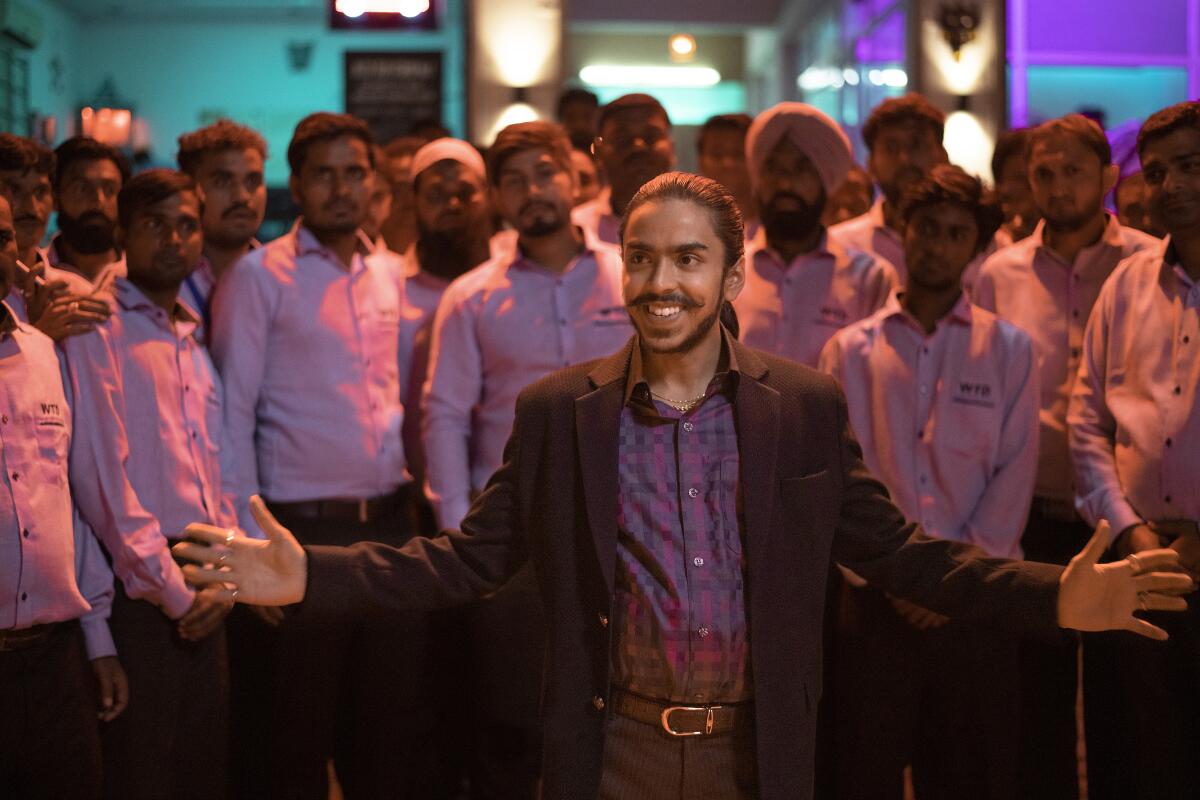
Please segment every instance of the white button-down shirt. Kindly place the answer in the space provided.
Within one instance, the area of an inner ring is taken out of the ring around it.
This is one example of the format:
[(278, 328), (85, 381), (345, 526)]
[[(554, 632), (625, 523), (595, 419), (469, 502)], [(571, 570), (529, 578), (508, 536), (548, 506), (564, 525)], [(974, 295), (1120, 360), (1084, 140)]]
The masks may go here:
[(457, 527), (468, 511), (472, 491), (480, 491), (501, 463), (503, 448), (512, 430), (517, 394), (531, 382), (559, 368), (612, 354), (634, 333), (623, 303), (621, 262), (614, 249), (593, 244), (560, 274), (546, 269), (522, 255), (490, 261), (455, 280), (444, 294), (435, 318), (430, 366), (423, 397), (423, 438), (427, 463), (427, 492), (442, 527)]
[(1018, 326), (1033, 339), (1041, 393), (1039, 458), (1035, 494), (1070, 509), (1074, 496), (1072, 470), (1067, 440), (1067, 406), (1079, 364), (1087, 319), (1105, 281), (1121, 260), (1141, 250), (1156, 247), (1160, 241), (1133, 229), (1124, 228), (1111, 216), (1100, 240), (1079, 252), (1074, 264), (1067, 263), (1043, 244), (1044, 222), (1028, 237), (995, 253), (985, 263), (972, 290), (972, 301)]
[(1139, 521), (1200, 520), (1200, 408), (1197, 404), (1200, 381), (1200, 283), (1190, 277), (1176, 262), (1168, 240), (1141, 252), (1123, 262), (1103, 287), (1086, 332), (1078, 378), (1072, 395), (1069, 416), (1071, 452), (1075, 467), (1079, 510), (1091, 522), (1108, 519), (1114, 535)]
[(851, 424), (861, 442), (867, 467), (884, 482), (899, 508), (931, 535), (977, 545), (996, 557), (1020, 558), (1019, 543), (1032, 495), (1037, 448), (1037, 379), (1029, 336), (988, 312), (970, 305), (964, 295), (928, 336), (894, 296), (878, 313), (835, 334), (821, 355), (821, 368), (840, 380), (847, 398)]
[(869, 210), (860, 216), (835, 224), (829, 228), (829, 235), (849, 249), (873, 255), (893, 268), (901, 286), (907, 282), (907, 274), (903, 238), (901, 234), (886, 225), (883, 212), (884, 197), (880, 195)]
[(190, 607), (194, 596), (169, 552), (167, 538), (177, 538), (188, 524), (198, 522), (224, 527), (236, 523), (234, 486), (229, 479), (228, 447), (224, 447), (221, 386), (206, 350), (193, 339), (197, 318), (180, 302), (170, 315), (124, 278), (116, 282), (117, 312), (92, 333), (67, 338), (62, 345), (75, 402), (76, 433), (71, 448), (71, 483), (80, 511), (113, 558), (113, 568), (130, 597), (152, 601), (173, 618), (180, 618)]
[(746, 252), (746, 284), (734, 303), (738, 315), (741, 341), (752, 346), (815, 368), (823, 346), (836, 331), (871, 314), (882, 306), (897, 287), (897, 279), (890, 266), (882, 264), (869, 254), (844, 248), (837, 240), (825, 234), (814, 251), (796, 257), (788, 264), (766, 244), (765, 233), (761, 232)]
[(0, 305), (0, 466), (4, 473), (0, 486), (0, 629), (17, 629), (80, 618), (89, 659), (113, 655), (116, 651), (107, 624), (113, 594), (112, 574), (93, 535), (75, 511), (68, 482), (68, 457), (73, 421), (53, 341), (26, 324), (16, 320), (8, 308)]
[[(287, 502), (331, 498), (368, 498), (388, 494), (409, 480), (400, 434), (403, 412), (400, 396), (398, 349), (403, 287), (402, 267), (386, 255), (357, 252), (349, 270), (299, 222), (289, 233), (238, 260), (219, 283), (214, 298), (211, 349), (225, 386), (227, 423), (234, 450), (240, 498), (258, 493), (271, 500)], [(247, 525), (247, 511), (239, 515)]]

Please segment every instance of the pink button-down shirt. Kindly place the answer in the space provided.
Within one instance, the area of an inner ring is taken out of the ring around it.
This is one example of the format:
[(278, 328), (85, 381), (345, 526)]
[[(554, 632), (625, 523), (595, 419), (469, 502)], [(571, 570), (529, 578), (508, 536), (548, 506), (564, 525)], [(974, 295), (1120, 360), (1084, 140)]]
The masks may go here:
[(881, 307), (896, 288), (896, 276), (890, 267), (879, 262), (871, 255), (846, 248), (826, 234), (814, 251), (796, 257), (788, 264), (766, 244), (765, 233), (761, 233), (746, 251), (746, 284), (734, 303), (738, 316), (742, 341), (749, 345), (810, 366), (816, 366), (822, 347), (837, 330), (866, 317)]
[(196, 316), (180, 302), (171, 316), (128, 281), (120, 278), (116, 284), (117, 312), (91, 334), (71, 337), (62, 343), (75, 402), (76, 432), (71, 451), (71, 482), (81, 513), (112, 556), (114, 570), (130, 596), (154, 602), (171, 618), (180, 618), (192, 604), (193, 595), (169, 551), (167, 537), (175, 538), (193, 521), (225, 527), (236, 522), (232, 485), (224, 484), (221, 458), (223, 435), (221, 388), (206, 351), (194, 339)]
[(847, 398), (851, 423), (860, 441), (868, 468), (883, 481), (900, 509), (933, 536), (977, 545), (996, 557), (1020, 558), (1019, 542), (1032, 496), (1037, 450), (1037, 379), (1029, 336), (986, 311), (971, 306), (964, 295), (928, 336), (894, 296), (878, 313), (834, 335), (821, 355), (821, 368), (841, 381)]
[[(402, 268), (391, 255), (357, 252), (349, 270), (299, 222), (289, 233), (242, 257), (219, 282), (214, 299), (210, 347), (225, 385), (226, 421), (235, 456), (240, 498), (256, 493), (283, 502), (331, 498), (368, 498), (387, 494), (409, 481), (400, 434), (403, 412), (400, 395), (398, 348), (403, 288)], [(239, 515), (243, 525), (251, 524), (245, 505)]]
[[(193, 311), (200, 321), (195, 332), (195, 339), (203, 344), (207, 344), (207, 330), (211, 325), (211, 301), (217, 282), (217, 277), (207, 256), (202, 255), (196, 267), (180, 288), (179, 299)], [(257, 240), (252, 239), (250, 243), (251, 251), (262, 246)]]
[(600, 195), (573, 208), (571, 216), (573, 223), (583, 229), (591, 239), (613, 246), (619, 246), (620, 240), (619, 232), (621, 217), (612, 212), (611, 199), (611, 190), (606, 188)]
[(1092, 524), (1103, 518), (1109, 520), (1114, 535), (1139, 521), (1200, 520), (1200, 365), (1200, 284), (1178, 266), (1167, 240), (1124, 261), (1103, 287), (1086, 332), (1078, 378), (1073, 391), (1068, 418), (1077, 485), (1077, 506)]
[(501, 462), (503, 448), (512, 428), (517, 395), (525, 386), (555, 369), (612, 354), (628, 340), (633, 330), (622, 300), (622, 265), (614, 249), (593, 243), (560, 275), (520, 255), (490, 261), (455, 280), (445, 292), (435, 318), (430, 369), (423, 396), (423, 437), (427, 462), (427, 492), (442, 527), (457, 527), (469, 508), (472, 491), (481, 490)]
[(114, 285), (117, 278), (126, 277), (127, 271), (124, 256), (120, 257), (115, 261), (101, 268), (94, 281), (89, 279), (61, 258), (56, 245), (58, 236), (54, 236), (44, 253), (46, 264), (44, 276), (49, 283), (60, 279), (66, 283), (70, 292), (77, 295), (95, 295), (106, 297), (115, 308), (115, 292)]
[(893, 268), (901, 285), (906, 284), (907, 274), (903, 239), (901, 234), (886, 225), (883, 210), (884, 199), (881, 194), (875, 201), (870, 209), (860, 216), (835, 224), (829, 228), (828, 235), (849, 249), (870, 254)]
[(89, 659), (113, 655), (117, 652), (107, 625), (113, 592), (111, 572), (93, 535), (74, 510), (68, 480), (68, 454), (73, 422), (56, 352), (52, 341), (28, 325), (18, 322), (6, 307), (0, 306), (0, 464), (4, 478), (0, 488), (0, 629), (20, 629), (36, 625), (80, 618)]
[(972, 290), (972, 301), (1018, 326), (1032, 338), (1038, 369), (1041, 398), (1039, 456), (1035, 494), (1069, 510), (1074, 498), (1073, 476), (1067, 440), (1067, 405), (1079, 365), (1085, 325), (1102, 285), (1121, 260), (1141, 250), (1156, 246), (1159, 240), (1121, 225), (1111, 216), (1100, 240), (1079, 252), (1074, 264), (1067, 263), (1043, 244), (1044, 223), (1040, 223), (1031, 236), (995, 253), (986, 261)]

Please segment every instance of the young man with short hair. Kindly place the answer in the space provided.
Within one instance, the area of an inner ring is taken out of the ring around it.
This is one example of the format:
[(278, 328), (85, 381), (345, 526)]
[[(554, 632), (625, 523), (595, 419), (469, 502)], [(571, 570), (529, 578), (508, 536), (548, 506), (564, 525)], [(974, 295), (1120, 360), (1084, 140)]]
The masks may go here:
[(742, 213), (748, 241), (753, 240), (758, 230), (758, 206), (753, 190), (753, 181), (748, 167), (746, 153), (746, 139), (753, 120), (748, 114), (723, 114), (710, 117), (701, 127), (697, 136), (697, 150), (699, 173), (723, 185), (734, 196)]
[[(236, 525), (235, 503), (222, 416), (222, 390), (206, 351), (194, 338), (197, 316), (178, 300), (180, 287), (201, 258), (201, 195), (191, 178), (174, 170), (152, 169), (132, 178), (121, 189), (116, 243), (126, 254), (127, 277), (115, 279), (116, 310), (110, 319), (91, 333), (68, 338), (62, 346), (75, 403), (76, 433), (71, 445), (71, 486), (81, 512), (107, 550), (119, 581), (111, 621), (112, 632), (129, 675), (134, 698), (126, 713), (103, 729), (105, 794), (110, 797), (219, 796), (225, 794), (228, 753), (228, 669), (222, 620), (233, 607), (234, 593), (219, 582), (198, 586), (186, 584), (168, 549), (189, 519), (200, 515), (219, 527)], [(208, 766), (202, 775), (186, 774), (185, 752), (203, 758)]]
[(184, 282), (183, 299), (201, 318), (202, 326), (197, 332), (198, 341), (205, 342), (211, 323), (211, 299), (218, 281), (238, 259), (259, 245), (255, 236), (265, 217), (267, 193), (264, 177), (264, 163), (267, 157), (266, 141), (255, 130), (226, 119), (220, 119), (214, 123), (179, 137), (177, 159), (180, 169), (195, 180), (203, 196), (203, 254), (197, 268)]
[[(1028, 335), (970, 303), (961, 286), (961, 275), (1000, 225), (1000, 211), (985, 196), (980, 182), (952, 165), (938, 165), (906, 191), (901, 211), (909, 277), (907, 287), (873, 315), (834, 334), (821, 355), (821, 368), (838, 379), (846, 394), (850, 422), (862, 444), (866, 465), (882, 480), (898, 507), (931, 535), (976, 545), (995, 557), (1016, 558), (1033, 485), (1037, 448), (1037, 376)], [(1015, 641), (994, 631), (947, 618), (889, 595), (852, 576), (844, 585), (837, 630), (833, 711), (838, 798), (902, 798), (905, 767), (911, 766), (915, 791), (921, 798), (1017, 798), (1017, 658)]]
[[(1096, 123), (1078, 114), (1045, 122), (1028, 133), (1026, 155), (1033, 197), (1044, 218), (1031, 235), (995, 253), (984, 262), (972, 291), (973, 302), (1023, 329), (1033, 341), (1040, 386), (1039, 454), (1033, 502), (1022, 540), (1023, 551), (1032, 560), (1063, 564), (1090, 534), (1090, 526), (1079, 516), (1074, 503), (1075, 489), (1068, 446), (1067, 405), (1080, 363), (1085, 325), (1102, 285), (1123, 258), (1157, 245), (1158, 240), (1123, 226), (1104, 210), (1103, 201), (1118, 177), (1107, 138)], [(1022, 723), (1023, 777), (1030, 792), (1049, 791), (1055, 796), (1072, 797), (1077, 791), (1075, 752), (1076, 732), (1077, 644), (1056, 645), (1022, 642), (1023, 702), (1025, 713)]]

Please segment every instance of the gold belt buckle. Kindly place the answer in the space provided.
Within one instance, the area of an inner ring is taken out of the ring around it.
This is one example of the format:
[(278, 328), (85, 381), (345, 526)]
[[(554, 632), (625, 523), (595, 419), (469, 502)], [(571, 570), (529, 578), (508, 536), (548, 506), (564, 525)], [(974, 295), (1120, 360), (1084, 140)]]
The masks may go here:
[[(660, 718), (663, 729), (669, 734), (676, 737), (686, 737), (712, 734), (714, 725), (714, 712), (723, 706), (672, 706), (663, 710)], [(681, 732), (675, 731), (670, 724), (670, 715), (677, 711), (706, 712), (705, 731)]]

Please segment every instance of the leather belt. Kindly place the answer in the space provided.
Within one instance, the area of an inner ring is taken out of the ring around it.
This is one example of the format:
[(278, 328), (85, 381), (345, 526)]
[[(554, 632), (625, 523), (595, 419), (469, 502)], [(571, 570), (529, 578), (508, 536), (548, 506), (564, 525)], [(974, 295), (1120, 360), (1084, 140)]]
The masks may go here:
[(391, 518), (402, 512), (411, 494), (412, 484), (405, 484), (390, 494), (369, 498), (333, 498), (304, 501), (287, 502), (270, 500), (267, 504), (274, 513), (298, 519), (352, 521), (363, 523), (369, 523), (385, 518)]
[(46, 623), (19, 629), (6, 629), (0, 630), (0, 652), (8, 652), (24, 650), (33, 647), (46, 641), (52, 636), (62, 623)]
[(615, 713), (633, 720), (660, 728), (671, 736), (682, 737), (713, 735), (728, 733), (750, 720), (753, 710), (753, 702), (712, 705), (677, 705), (651, 700), (613, 687), (611, 694), (612, 709)]

